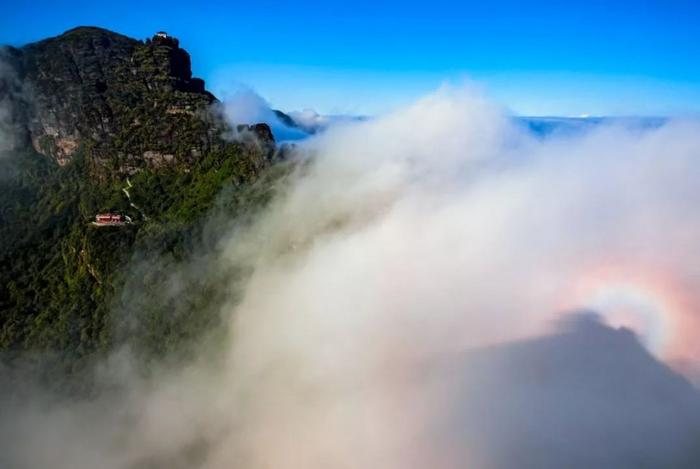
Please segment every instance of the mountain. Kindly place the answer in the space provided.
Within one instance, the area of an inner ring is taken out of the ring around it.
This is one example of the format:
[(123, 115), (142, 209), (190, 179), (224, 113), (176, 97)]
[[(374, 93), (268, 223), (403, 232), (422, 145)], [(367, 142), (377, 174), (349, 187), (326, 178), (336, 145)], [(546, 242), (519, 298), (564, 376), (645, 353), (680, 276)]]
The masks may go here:
[[(127, 342), (147, 360), (162, 357), (174, 350), (184, 355), (188, 344), (216, 323), (215, 303), (224, 299), (211, 295), (206, 283), (217, 279), (191, 278), (183, 281), (179, 304), (166, 294), (164, 270), (189, 260), (204, 242), (215, 243), (216, 234), (205, 227), (212, 215), (232, 220), (268, 200), (274, 184), (286, 171), (269, 127), (265, 124), (230, 126), (222, 117), (217, 99), (206, 90), (203, 80), (192, 77), (190, 56), (173, 37), (161, 32), (144, 42), (96, 27), (79, 27), (61, 35), (18, 48), (6, 47), (0, 50), (0, 320), (0, 360), (7, 370), (15, 369), (17, 360), (32, 356), (31, 370), (59, 386), (62, 377), (82, 373), (97, 356)], [(92, 223), (100, 212), (124, 221), (110, 226), (96, 226)], [(147, 292), (142, 297), (126, 291), (136, 291)]]
[(366, 116), (354, 115), (321, 115), (311, 109), (307, 109), (303, 111), (297, 111), (286, 114), (274, 109), (274, 112), (277, 118), (283, 125), (301, 132), (303, 136), (310, 136), (322, 132), (335, 125), (337, 125), (363, 121), (368, 118)]
[(121, 172), (133, 172), (142, 167), (189, 164), (205, 153), (223, 147), (222, 134), (228, 130), (223, 121), (213, 110), (217, 99), (205, 89), (203, 80), (192, 77), (190, 55), (180, 46), (177, 39), (161, 33), (143, 42), (99, 28), (79, 27), (58, 36), (18, 48), (5, 48), (0, 57), (15, 72), (4, 77), (5, 100), (10, 102), (12, 115), (26, 133), (35, 151), (53, 158), (61, 165), (68, 163), (80, 148), (89, 145), (92, 161), (98, 167), (116, 168)]

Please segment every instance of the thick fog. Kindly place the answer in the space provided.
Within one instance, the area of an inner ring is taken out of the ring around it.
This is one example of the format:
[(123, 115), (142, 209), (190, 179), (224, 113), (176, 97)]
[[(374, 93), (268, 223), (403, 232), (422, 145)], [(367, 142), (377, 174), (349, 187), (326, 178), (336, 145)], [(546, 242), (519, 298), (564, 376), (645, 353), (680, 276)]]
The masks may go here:
[(252, 224), (223, 236), (218, 255), (202, 268), (216, 272), (243, 265), (252, 273), (243, 285), (228, 285), (243, 292), (221, 310), (231, 329), (223, 350), (207, 351), (187, 367), (157, 371), (149, 379), (135, 377), (127, 353), (118, 353), (99, 369), (114, 390), (81, 402), (38, 394), (4, 405), (0, 433), (0, 463), (3, 467), (104, 468), (392, 468), (699, 467), (700, 395), (693, 385), (700, 357), (698, 295), (700, 288), (700, 217), (700, 124), (674, 121), (650, 130), (602, 125), (577, 135), (534, 138), (499, 108), (468, 89), (446, 87), (392, 114), (333, 128), (300, 144), (297, 168), (285, 189)]

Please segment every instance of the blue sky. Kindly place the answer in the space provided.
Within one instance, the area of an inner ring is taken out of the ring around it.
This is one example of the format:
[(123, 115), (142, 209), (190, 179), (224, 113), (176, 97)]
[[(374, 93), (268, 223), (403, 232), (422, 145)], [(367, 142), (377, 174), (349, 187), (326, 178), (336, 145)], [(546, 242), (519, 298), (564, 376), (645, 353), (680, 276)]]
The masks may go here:
[(0, 17), (0, 42), (17, 45), (55, 35), (78, 25), (98, 25), (138, 38), (146, 38), (161, 28), (176, 36), (192, 55), (194, 73), (206, 79), (209, 86), (219, 97), (241, 82), (253, 88), (274, 106), (288, 111), (310, 107), (324, 113), (373, 114), (408, 102), (445, 82), (475, 81), (485, 92), (516, 113), (532, 115), (631, 114), (657, 115), (700, 113), (700, 1), (527, 1), (449, 2), (441, 0), (413, 3), (409, 1), (271, 2), (265, 0), (241, 2), (145, 1), (126, 0), (115, 2), (37, 0), (30, 2), (7, 2)]

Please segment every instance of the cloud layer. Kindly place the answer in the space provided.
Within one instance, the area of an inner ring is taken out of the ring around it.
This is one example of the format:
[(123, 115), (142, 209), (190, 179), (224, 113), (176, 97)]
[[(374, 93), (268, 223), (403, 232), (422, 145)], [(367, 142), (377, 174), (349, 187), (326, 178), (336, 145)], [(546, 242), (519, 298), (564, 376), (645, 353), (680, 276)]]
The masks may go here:
[[(444, 88), (404, 109), (382, 117), (333, 128), (302, 144), (300, 162), (286, 189), (253, 224), (221, 238), (221, 255), (207, 267), (213, 271), (244, 265), (252, 272), (238, 301), (226, 305), (220, 313), (231, 323), (231, 336), (217, 361), (207, 354), (185, 369), (163, 371), (150, 380), (134, 378), (117, 355), (104, 369), (118, 382), (127, 383), (122, 390), (87, 402), (50, 402), (42, 400), (14, 405), (14, 414), (2, 424), (3, 456), (12, 467), (197, 467), (384, 468), (467, 467), (638, 467), (641, 461), (665, 466), (696, 462), (687, 442), (700, 429), (697, 391), (662, 363), (669, 363), (693, 380), (700, 350), (693, 339), (699, 331), (697, 306), (700, 224), (695, 214), (700, 194), (700, 126), (694, 122), (671, 122), (657, 129), (633, 130), (606, 125), (585, 134), (536, 139), (511, 121), (501, 109), (467, 89)], [(596, 308), (601, 317), (560, 325), (563, 310)]]

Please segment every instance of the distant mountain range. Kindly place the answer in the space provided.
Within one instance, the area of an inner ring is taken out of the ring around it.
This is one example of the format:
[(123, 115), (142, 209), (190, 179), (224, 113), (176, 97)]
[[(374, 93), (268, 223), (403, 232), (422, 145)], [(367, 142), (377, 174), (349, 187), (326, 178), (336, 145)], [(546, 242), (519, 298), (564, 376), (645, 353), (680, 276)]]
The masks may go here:
[(523, 116), (514, 118), (516, 122), (522, 125), (534, 134), (542, 137), (554, 135), (576, 135), (593, 129), (602, 125), (613, 125), (633, 129), (641, 130), (659, 127), (669, 120), (663, 117), (529, 117)]
[[(514, 116), (512, 121), (534, 135), (539, 137), (579, 135), (604, 125), (612, 125), (634, 130), (641, 130), (659, 127), (669, 120), (664, 117), (604, 117), (600, 116), (590, 117), (519, 116)], [(369, 116), (345, 115), (321, 115), (312, 110), (286, 113), (276, 110), (275, 113), (279, 121), (270, 123), (274, 133), (280, 135), (282, 140), (297, 140), (323, 131), (335, 125), (356, 121), (367, 120)], [(284, 131), (284, 126), (300, 131), (294, 134), (289, 134)]]

